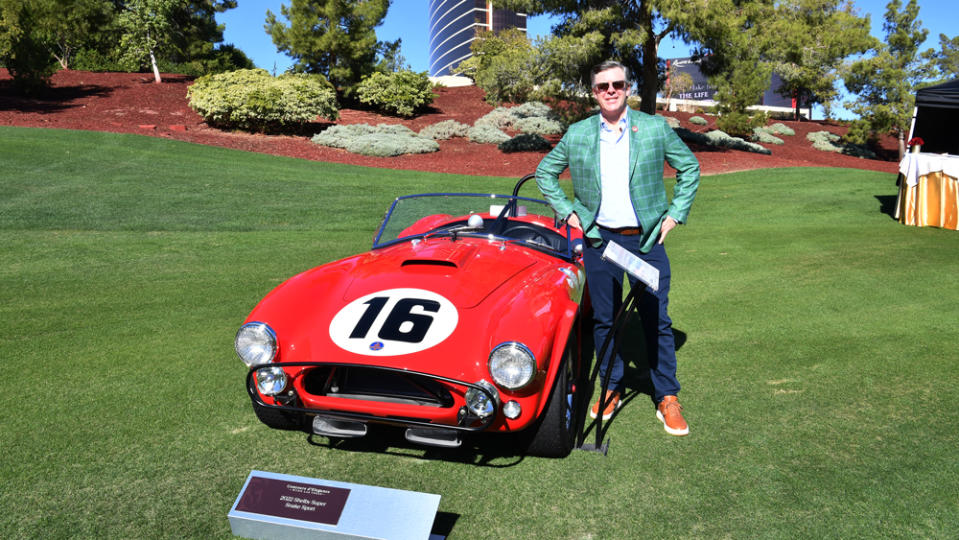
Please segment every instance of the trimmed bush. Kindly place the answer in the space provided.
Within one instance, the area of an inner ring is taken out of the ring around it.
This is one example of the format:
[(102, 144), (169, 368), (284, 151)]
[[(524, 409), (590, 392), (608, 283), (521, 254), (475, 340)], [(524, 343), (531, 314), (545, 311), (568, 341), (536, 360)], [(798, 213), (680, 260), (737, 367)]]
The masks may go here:
[(426, 126), (419, 132), (419, 136), (436, 140), (447, 140), (456, 137), (466, 137), (470, 128), (469, 125), (450, 119)]
[(416, 136), (401, 136), (385, 133), (374, 133), (352, 139), (347, 142), (345, 149), (353, 153), (370, 156), (387, 157), (392, 157), (405, 154), (418, 154), (435, 152), (439, 150), (439, 145), (436, 141)]
[(841, 137), (827, 131), (809, 132), (806, 137), (812, 144), (813, 148), (823, 151), (834, 152), (861, 158), (872, 159), (876, 159), (876, 154), (865, 146), (847, 143), (840, 143)]
[(543, 135), (563, 133), (565, 127), (548, 105), (541, 102), (533, 101), (512, 108), (498, 107), (475, 122), (475, 126), (488, 126), (499, 130), (507, 129)]
[(718, 130), (714, 130), (704, 134), (693, 132), (684, 128), (678, 128), (674, 130), (684, 142), (708, 146), (720, 147), (769, 155), (771, 151), (757, 144), (748, 142), (741, 138), (728, 136), (725, 132)]
[(509, 140), (511, 137), (499, 129), (491, 125), (483, 124), (477, 124), (469, 130), (467, 137), (472, 142), (484, 144), (499, 144)]
[(770, 132), (768, 128), (754, 128), (751, 140), (767, 144), (781, 145), (785, 143), (781, 138), (777, 137)]
[(432, 103), (434, 96), (431, 83), (426, 72), (416, 72), (406, 70), (388, 73), (375, 72), (366, 78), (357, 85), (356, 94), (360, 102), (370, 105), (380, 112), (408, 117)]
[(434, 140), (420, 136), (406, 126), (381, 124), (375, 127), (367, 124), (335, 125), (314, 136), (310, 141), (320, 145), (344, 149), (353, 153), (371, 156), (390, 157), (405, 154), (434, 152), (439, 150), (439, 145)]
[(549, 106), (539, 101), (531, 101), (509, 109), (510, 114), (517, 118), (529, 118), (533, 117), (554, 118), (556, 117)]
[(771, 125), (766, 128), (772, 134), (777, 135), (794, 136), (796, 132), (791, 128), (782, 123), (776, 123)]
[(549, 151), (553, 146), (544, 138), (537, 134), (524, 133), (516, 136), (498, 145), (498, 149), (504, 152), (537, 151)]
[(511, 127), (513, 122), (517, 119), (507, 107), (498, 107), (477, 120), (474, 124), (475, 127), (480, 127), (482, 126), (491, 127), (498, 130)]
[(713, 144), (711, 140), (704, 134), (692, 131), (685, 128), (680, 127), (673, 129), (684, 142), (705, 146), (712, 146)]
[(189, 105), (212, 126), (260, 131), (268, 131), (287, 126), (312, 122), (319, 116), (334, 120), (339, 116), (334, 92), (328, 81), (320, 75), (298, 74), (285, 74), (275, 78), (263, 69), (245, 69), (200, 77), (188, 89)]
[(526, 134), (545, 135), (559, 134), (564, 131), (564, 127), (559, 121), (544, 117), (525, 117), (517, 119), (512, 126), (515, 130)]
[(671, 117), (664, 117), (665, 120), (667, 124), (670, 127), (674, 129), (680, 127), (680, 122), (677, 118)]
[(708, 124), (707, 120), (700, 116), (692, 116), (689, 120), (690, 123), (696, 125), (701, 126), (705, 126)]

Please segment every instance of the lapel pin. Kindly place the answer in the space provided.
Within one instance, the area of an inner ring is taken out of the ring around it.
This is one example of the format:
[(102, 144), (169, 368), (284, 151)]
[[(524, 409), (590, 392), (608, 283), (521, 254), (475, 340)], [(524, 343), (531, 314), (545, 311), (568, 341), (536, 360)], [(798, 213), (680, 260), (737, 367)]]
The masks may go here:
[(638, 126), (632, 126), (632, 130), (634, 133), (638, 131)]

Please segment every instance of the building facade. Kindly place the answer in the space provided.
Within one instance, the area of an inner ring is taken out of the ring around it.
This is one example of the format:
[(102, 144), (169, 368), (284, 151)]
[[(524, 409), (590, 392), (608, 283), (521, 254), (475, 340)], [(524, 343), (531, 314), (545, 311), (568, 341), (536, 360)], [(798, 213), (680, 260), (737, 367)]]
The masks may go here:
[(502, 9), (494, 9), (491, 3), (484, 0), (429, 0), (429, 50), (430, 58), (429, 75), (434, 76), (450, 75), (453, 68), (471, 55), (470, 47), (479, 31), (498, 31), (509, 28), (518, 28), (526, 32), (526, 15)]

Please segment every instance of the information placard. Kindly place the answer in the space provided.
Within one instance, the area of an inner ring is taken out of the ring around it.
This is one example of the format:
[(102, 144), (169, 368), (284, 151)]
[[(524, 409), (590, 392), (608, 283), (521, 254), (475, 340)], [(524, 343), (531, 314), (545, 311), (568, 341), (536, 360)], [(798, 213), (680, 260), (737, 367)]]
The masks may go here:
[(240, 537), (258, 539), (379, 539), (424, 540), (431, 538), (430, 534), (441, 496), (423, 493), (252, 470), (228, 515), (233, 534)]
[(240, 511), (262, 513), (287, 518), (333, 525), (337, 525), (350, 492), (349, 489), (254, 476), (249, 481), (235, 508)]
[(658, 291), (659, 285), (659, 270), (624, 248), (615, 242), (609, 241), (601, 257), (614, 263), (634, 277), (638, 279), (652, 289)]

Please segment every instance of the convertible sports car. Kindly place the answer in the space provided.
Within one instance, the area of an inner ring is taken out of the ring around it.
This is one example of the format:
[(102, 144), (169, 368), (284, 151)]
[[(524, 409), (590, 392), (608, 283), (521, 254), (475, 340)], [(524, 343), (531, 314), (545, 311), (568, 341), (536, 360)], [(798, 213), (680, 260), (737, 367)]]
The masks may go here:
[(588, 392), (581, 346), (581, 304), (585, 283), (581, 259), (582, 233), (560, 222), (547, 202), (516, 195), (528, 176), (518, 182), (512, 196), (483, 194), (425, 194), (397, 197), (384, 218), (370, 251), (308, 270), (282, 283), (255, 307), (235, 336), (235, 350), (249, 369), (246, 385), (257, 417), (273, 429), (300, 429), (331, 438), (364, 437), (370, 423), (405, 427), (405, 439), (420, 444), (456, 448), (469, 432), (514, 433), (529, 454), (554, 457), (567, 456), (575, 442)]

